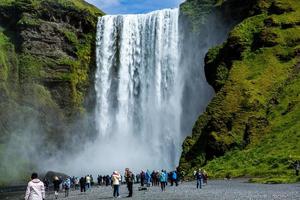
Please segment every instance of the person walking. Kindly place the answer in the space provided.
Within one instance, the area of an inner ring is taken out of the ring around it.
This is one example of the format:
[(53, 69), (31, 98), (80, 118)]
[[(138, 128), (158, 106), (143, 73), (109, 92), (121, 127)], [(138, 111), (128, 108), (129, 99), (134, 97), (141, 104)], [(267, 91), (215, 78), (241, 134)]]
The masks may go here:
[(87, 190), (90, 189), (91, 185), (91, 178), (88, 174), (86, 177), (86, 182)]
[(79, 181), (80, 185), (80, 191), (82, 192), (86, 192), (86, 179), (83, 177), (81, 177)]
[(133, 193), (133, 187), (134, 177), (133, 173), (128, 169), (130, 168), (126, 168), (125, 171), (125, 178), (127, 185), (128, 191), (129, 193), (127, 197), (132, 197)]
[(44, 200), (45, 198), (45, 187), (43, 182), (38, 179), (38, 174), (36, 173), (32, 173), (31, 177), (31, 181), (28, 183), (25, 196), (25, 200)]
[(67, 177), (64, 182), (63, 184), (65, 192), (65, 197), (68, 197), (69, 196), (69, 192), (71, 185), (71, 181), (69, 177)]
[(119, 191), (120, 185), (121, 175), (116, 171), (114, 171), (112, 177), (113, 193), (113, 197), (119, 197)]
[(58, 197), (60, 186), (60, 184), (63, 182), (56, 176), (55, 175), (53, 182), (54, 189), (55, 199), (59, 198)]
[(201, 169), (199, 169), (197, 173), (196, 171), (195, 177), (196, 175), (197, 184), (197, 188), (200, 188), (201, 190), (202, 186), (202, 183), (203, 175), (201, 171)]
[(162, 170), (160, 174), (159, 180), (161, 185), (161, 190), (164, 191), (165, 191), (166, 184), (167, 180), (167, 174)]

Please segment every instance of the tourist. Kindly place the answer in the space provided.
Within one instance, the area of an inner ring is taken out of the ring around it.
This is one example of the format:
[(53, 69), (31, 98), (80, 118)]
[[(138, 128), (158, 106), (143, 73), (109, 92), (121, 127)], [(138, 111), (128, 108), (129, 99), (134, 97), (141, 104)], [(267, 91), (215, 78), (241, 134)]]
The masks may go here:
[(90, 175), (91, 182), (90, 184), (91, 188), (94, 184), (94, 179), (92, 175)]
[(55, 175), (53, 182), (54, 189), (55, 195), (55, 199), (59, 198), (58, 197), (60, 186), (61, 182), (62, 183), (61, 179), (60, 179), (56, 176)]
[(141, 186), (144, 187), (145, 179), (145, 175), (144, 171), (141, 171), (140, 176), (141, 182)]
[(31, 181), (28, 184), (25, 196), (25, 200), (41, 200), (45, 199), (45, 190), (44, 183), (38, 179), (38, 174), (36, 173), (32, 173), (31, 177)]
[(98, 175), (97, 180), (98, 186), (101, 186), (101, 182), (102, 176), (100, 179), (100, 175)]
[(148, 170), (147, 169), (145, 176), (147, 184), (147, 187), (150, 187), (151, 177), (150, 171)]
[(136, 177), (136, 183), (140, 183), (140, 174), (137, 174)]
[(116, 171), (114, 171), (112, 177), (113, 193), (113, 197), (119, 197), (119, 190), (121, 177), (119, 173)]
[(133, 187), (134, 177), (133, 173), (128, 169), (130, 168), (126, 168), (125, 171), (125, 178), (127, 185), (128, 191), (129, 193), (127, 197), (132, 197), (133, 193)]
[(178, 186), (178, 179), (177, 172), (175, 171), (173, 171), (172, 176), (173, 182), (175, 182), (175, 185)]
[(173, 177), (172, 179), (173, 172), (169, 172), (168, 175), (168, 180), (170, 181), (171, 185), (172, 187), (173, 185)]
[(68, 197), (69, 195), (69, 190), (71, 186), (71, 181), (69, 177), (67, 177), (64, 181), (63, 185), (65, 192), (65, 197)]
[(74, 181), (75, 189), (76, 190), (78, 190), (80, 185), (79, 180), (79, 179), (77, 176)]
[(151, 174), (151, 182), (153, 187), (155, 184), (156, 179), (155, 181), (156, 178), (155, 175), (155, 171), (153, 169), (153, 172)]
[(91, 187), (91, 178), (88, 174), (85, 178), (86, 178), (86, 182), (87, 190)]
[(86, 178), (82, 177), (81, 177), (79, 182), (80, 184), (80, 191), (82, 192), (86, 192)]
[(161, 186), (161, 190), (164, 191), (165, 191), (166, 184), (167, 180), (167, 175), (165, 171), (164, 173), (163, 169), (160, 174), (160, 178), (159, 178)]
[(50, 184), (48, 179), (45, 177), (43, 181), (45, 187), (45, 191), (48, 191), (49, 189), (49, 184)]
[(106, 180), (105, 178), (106, 182), (106, 186), (109, 186), (111, 182), (111, 177), (108, 175), (106, 175)]
[(197, 184), (197, 188), (200, 188), (201, 190), (202, 186), (202, 183), (203, 175), (201, 171), (201, 169), (199, 169), (197, 173), (196, 171), (195, 177), (196, 175)]

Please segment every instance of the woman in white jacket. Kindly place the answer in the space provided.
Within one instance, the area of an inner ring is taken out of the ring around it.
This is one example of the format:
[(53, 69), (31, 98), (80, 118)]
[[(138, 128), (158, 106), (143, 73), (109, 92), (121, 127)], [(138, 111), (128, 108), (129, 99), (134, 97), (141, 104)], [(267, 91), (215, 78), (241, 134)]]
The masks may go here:
[(119, 190), (121, 177), (119, 173), (116, 171), (114, 171), (112, 176), (112, 180), (113, 190), (114, 190), (113, 192), (113, 196), (115, 197), (119, 197)]
[(31, 177), (31, 181), (28, 184), (25, 197), (25, 200), (44, 200), (45, 198), (45, 190), (43, 182), (38, 179), (38, 175), (37, 173), (33, 173)]

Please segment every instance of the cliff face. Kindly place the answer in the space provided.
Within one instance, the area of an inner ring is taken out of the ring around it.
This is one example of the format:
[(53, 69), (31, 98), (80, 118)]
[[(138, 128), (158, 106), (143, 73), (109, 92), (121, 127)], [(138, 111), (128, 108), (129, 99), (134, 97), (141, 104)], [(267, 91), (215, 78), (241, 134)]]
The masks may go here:
[[(231, 31), (226, 42), (221, 45), (211, 49), (208, 53), (205, 60), (205, 70), (208, 81), (215, 89), (216, 95), (206, 110), (204, 114), (200, 116), (195, 125), (191, 137), (187, 137), (183, 145), (183, 151), (180, 163), (181, 169), (188, 171), (202, 167), (208, 170), (212, 177), (239, 176), (257, 176), (263, 178), (254, 180), (276, 182), (282, 182), (297, 181), (293, 176), (292, 164), (295, 160), (300, 159), (300, 134), (298, 120), (300, 116), (300, 101), (299, 97), (300, 79), (299, 73), (300, 59), (299, 49), (300, 41), (300, 2), (296, 0), (258, 0), (252, 2), (241, 22)], [(238, 3), (243, 1), (225, 1), (225, 3)]]
[[(62, 144), (62, 138), (66, 138), (73, 130), (68, 126), (76, 120), (80, 121), (93, 107), (93, 103), (88, 97), (93, 94), (93, 78), (95, 67), (95, 39), (97, 18), (104, 14), (94, 7), (81, 0), (2, 0), (0, 4), (0, 121), (0, 159), (5, 157), (8, 142), (14, 135), (19, 138), (28, 133), (32, 136), (40, 134), (40, 138), (47, 138), (49, 147), (54, 143), (58, 146)], [(21, 161), (21, 157), (14, 154), (16, 160)], [(1, 164), (0, 171), (4, 170)]]

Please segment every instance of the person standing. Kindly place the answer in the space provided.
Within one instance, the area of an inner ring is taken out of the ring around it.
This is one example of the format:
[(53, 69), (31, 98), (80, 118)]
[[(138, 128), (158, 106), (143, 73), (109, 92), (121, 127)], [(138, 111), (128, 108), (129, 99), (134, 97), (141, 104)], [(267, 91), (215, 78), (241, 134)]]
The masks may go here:
[(128, 169), (130, 168), (126, 168), (125, 171), (125, 178), (127, 185), (128, 191), (129, 193), (127, 197), (132, 197), (133, 193), (133, 187), (134, 177), (133, 173)]
[(150, 187), (151, 177), (150, 171), (148, 169), (146, 172), (145, 179), (146, 177), (147, 187)]
[(45, 198), (45, 190), (44, 183), (38, 179), (38, 174), (36, 173), (32, 173), (31, 177), (31, 181), (28, 183), (25, 196), (25, 200), (44, 200)]
[(80, 191), (82, 192), (86, 192), (86, 179), (83, 177), (81, 177), (79, 182), (80, 184)]
[(75, 190), (78, 190), (79, 188), (79, 184), (80, 186), (79, 182), (79, 178), (77, 176), (74, 181), (75, 186)]
[(160, 174), (159, 180), (161, 185), (161, 190), (164, 191), (165, 191), (166, 184), (167, 180), (167, 174), (162, 170)]
[(197, 173), (196, 171), (195, 177), (196, 175), (197, 184), (197, 188), (200, 188), (201, 190), (202, 186), (202, 183), (203, 175), (201, 171), (201, 169), (199, 169)]
[(140, 176), (141, 183), (141, 187), (144, 187), (145, 179), (145, 175), (144, 171), (141, 171)]
[(113, 197), (119, 197), (119, 191), (120, 185), (121, 175), (116, 171), (114, 171), (112, 177), (113, 193)]
[(178, 186), (178, 179), (177, 172), (175, 171), (173, 171), (172, 175), (172, 179), (174, 183), (175, 181), (175, 185)]
[(88, 174), (86, 177), (86, 182), (87, 190), (90, 189), (91, 185), (91, 178)]
[(71, 185), (71, 181), (69, 177), (67, 177), (64, 182), (63, 184), (65, 192), (65, 197), (68, 197), (69, 196), (69, 192)]
[(56, 176), (55, 175), (53, 182), (54, 189), (55, 195), (55, 199), (59, 198), (58, 197), (60, 186), (60, 185), (62, 181)]

